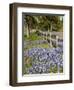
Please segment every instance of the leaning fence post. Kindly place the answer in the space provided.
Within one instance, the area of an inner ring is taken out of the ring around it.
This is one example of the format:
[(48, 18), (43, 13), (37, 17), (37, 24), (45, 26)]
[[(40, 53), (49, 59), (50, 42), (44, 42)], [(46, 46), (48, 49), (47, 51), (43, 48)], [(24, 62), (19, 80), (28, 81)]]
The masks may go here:
[(47, 39), (47, 31), (46, 33), (46, 41)]
[(42, 33), (43, 35), (43, 41), (44, 39), (44, 33)]
[(56, 36), (56, 47), (58, 47), (58, 40), (59, 38), (60, 37)]
[(50, 31), (50, 46), (51, 48), (52, 46), (52, 37), (51, 36), (52, 36)]

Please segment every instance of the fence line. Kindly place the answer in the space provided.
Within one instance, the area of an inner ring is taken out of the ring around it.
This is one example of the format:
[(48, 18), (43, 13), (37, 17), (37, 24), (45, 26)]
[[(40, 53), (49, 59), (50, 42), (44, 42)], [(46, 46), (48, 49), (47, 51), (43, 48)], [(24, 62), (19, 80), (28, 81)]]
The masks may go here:
[[(56, 44), (56, 48), (58, 45), (59, 36), (57, 35), (56, 34), (56, 33), (51, 32), (47, 32), (39, 31), (39, 32), (43, 38), (43, 41), (45, 39), (50, 41), (50, 45), (52, 48), (53, 44), (52, 46), (52, 40), (54, 42), (55, 40)], [(55, 35), (55, 38), (52, 38), (52, 35)]]
[[(59, 44), (59, 41), (64, 40), (62, 38), (60, 39), (59, 33), (61, 36), (62, 32), (47, 32), (39, 31), (40, 34), (39, 35), (43, 37), (43, 40), (30, 41), (28, 42), (29, 41), (25, 42), (24, 41), (24, 46), (27, 45), (34, 44), (38, 44), (47, 43), (51, 46), (49, 47), (53, 47), (55, 45), (57, 48)], [(53, 38), (53, 36), (54, 36), (54, 37)]]

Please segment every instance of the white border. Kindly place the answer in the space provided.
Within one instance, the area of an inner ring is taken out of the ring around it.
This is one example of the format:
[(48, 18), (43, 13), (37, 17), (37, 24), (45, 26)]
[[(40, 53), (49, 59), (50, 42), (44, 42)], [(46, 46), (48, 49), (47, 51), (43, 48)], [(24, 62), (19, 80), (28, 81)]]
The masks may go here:
[[(45, 9), (39, 8), (41, 9), (33, 8), (23, 8), (19, 7), (17, 10), (17, 22), (18, 20), (17, 25), (17, 31), (18, 29), (17, 33), (18, 31), (17, 36), (18, 43), (17, 46), (18, 44), (17, 48), (18, 46), (17, 51), (17, 82), (32, 82), (37, 81), (35, 82), (40, 81), (48, 81), (63, 80), (69, 80), (69, 36), (70, 38), (69, 33), (69, 10), (61, 10), (57, 9), (59, 10), (51, 9)], [(63, 47), (64, 51), (64, 57), (63, 55), (65, 67), (64, 68), (64, 74), (57, 74), (53, 75), (55, 74), (48, 75), (50, 74), (46, 75), (48, 74), (42, 75), (38, 76), (40, 75), (23, 76), (22, 75), (22, 12), (26, 12), (31, 13), (29, 12), (34, 13), (42, 13), (57, 14), (64, 14), (65, 15), (64, 18), (64, 25), (63, 23), (64, 27), (63, 37), (64, 39), (64, 49)]]

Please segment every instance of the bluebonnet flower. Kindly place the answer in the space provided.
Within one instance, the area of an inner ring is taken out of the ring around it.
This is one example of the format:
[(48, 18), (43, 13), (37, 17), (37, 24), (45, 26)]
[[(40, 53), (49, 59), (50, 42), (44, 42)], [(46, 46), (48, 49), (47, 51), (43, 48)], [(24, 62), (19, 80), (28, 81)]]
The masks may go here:
[(29, 49), (28, 51), (24, 52), (24, 56), (26, 57), (27, 56), (32, 58), (32, 66), (28, 68), (28, 73), (31, 74), (37, 74), (41, 73), (39, 74), (44, 73), (49, 73), (49, 68), (50, 70), (51, 66), (53, 67), (57, 66), (58, 67), (58, 71), (60, 74), (60, 68), (62, 67), (63, 69), (63, 42), (61, 41), (59, 41), (58, 45), (59, 43), (59, 47), (53, 48), (47, 48), (49, 49), (44, 48), (40, 48), (38, 47)]

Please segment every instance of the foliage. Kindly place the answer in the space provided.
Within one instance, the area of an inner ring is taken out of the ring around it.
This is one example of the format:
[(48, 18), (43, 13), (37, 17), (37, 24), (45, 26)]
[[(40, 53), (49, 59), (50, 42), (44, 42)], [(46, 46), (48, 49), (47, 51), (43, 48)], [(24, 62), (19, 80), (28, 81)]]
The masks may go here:
[(51, 15), (47, 15), (46, 17), (46, 15), (40, 16), (26, 15), (25, 18), (25, 22), (29, 29), (30, 27), (31, 31), (33, 28), (37, 30), (50, 30), (48, 31), (52, 30), (51, 31), (53, 30), (58, 31), (62, 28), (63, 24), (63, 20), (60, 20), (60, 16), (56, 16), (55, 14), (55, 16)]

